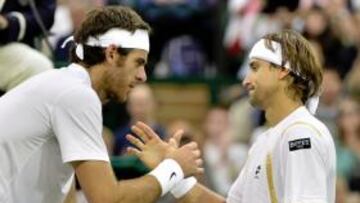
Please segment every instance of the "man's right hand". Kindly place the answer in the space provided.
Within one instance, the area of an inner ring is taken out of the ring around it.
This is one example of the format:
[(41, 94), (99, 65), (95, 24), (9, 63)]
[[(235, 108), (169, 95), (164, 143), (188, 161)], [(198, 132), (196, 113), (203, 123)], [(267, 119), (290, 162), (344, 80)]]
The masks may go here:
[(201, 174), (205, 171), (202, 167), (203, 162), (200, 156), (202, 154), (201, 153), (196, 142), (191, 142), (187, 144), (170, 152), (166, 157), (167, 158), (173, 159), (177, 161), (182, 168), (185, 177), (191, 176), (194, 175)]
[(167, 158), (171, 158), (178, 162), (182, 169), (185, 177), (189, 176), (203, 173), (204, 169), (202, 167), (202, 160), (200, 157), (200, 151), (196, 143), (192, 142), (183, 146), (179, 148), (178, 147), (182, 132), (183, 131), (177, 131), (174, 136), (174, 138), (170, 139), (169, 143), (163, 141), (159, 137), (151, 128), (142, 122), (138, 122), (135, 126), (132, 127), (133, 132), (138, 135), (139, 138), (135, 137), (131, 135), (127, 135), (127, 139), (134, 145), (138, 148), (128, 148), (128, 152), (137, 156), (151, 169), (155, 168), (161, 161)]

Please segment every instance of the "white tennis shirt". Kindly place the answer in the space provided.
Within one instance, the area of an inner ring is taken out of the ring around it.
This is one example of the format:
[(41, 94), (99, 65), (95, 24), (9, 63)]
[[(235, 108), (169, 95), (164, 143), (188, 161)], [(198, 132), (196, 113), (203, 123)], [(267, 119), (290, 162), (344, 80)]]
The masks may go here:
[(74, 172), (69, 162), (80, 160), (96, 160), (109, 161), (109, 159), (105, 145), (102, 139), (102, 126), (101, 103), (96, 93), (91, 87), (90, 76), (84, 68), (76, 64), (71, 64), (69, 67), (45, 72), (33, 77), (16, 87), (0, 98), (0, 203), (59, 203), (63, 201), (70, 187)]
[(335, 203), (335, 195), (336, 159), (334, 143), (330, 133), (324, 124), (311, 115), (305, 107), (299, 107), (282, 121), (259, 136), (258, 140), (254, 143), (249, 152), (248, 158), (242, 171), (230, 190), (227, 201), (229, 203)]

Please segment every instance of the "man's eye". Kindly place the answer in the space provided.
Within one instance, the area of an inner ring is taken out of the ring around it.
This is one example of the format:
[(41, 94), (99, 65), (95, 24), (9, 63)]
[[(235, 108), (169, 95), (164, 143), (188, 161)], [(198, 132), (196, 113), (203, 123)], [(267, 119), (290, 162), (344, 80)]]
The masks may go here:
[(143, 60), (136, 60), (137, 67), (138, 66), (143, 66), (144, 62)]
[(253, 72), (254, 71), (258, 70), (258, 67), (256, 66), (250, 66), (250, 68)]

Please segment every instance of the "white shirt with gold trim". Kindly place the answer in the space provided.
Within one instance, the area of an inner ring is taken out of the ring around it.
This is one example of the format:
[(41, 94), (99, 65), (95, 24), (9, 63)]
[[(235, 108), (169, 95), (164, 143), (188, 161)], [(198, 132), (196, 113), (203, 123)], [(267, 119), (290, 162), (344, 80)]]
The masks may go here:
[(336, 159), (334, 142), (330, 133), (325, 125), (309, 113), (305, 107), (299, 107), (279, 123), (262, 134), (259, 137), (249, 151), (248, 159), (243, 169), (235, 182), (230, 189), (227, 201), (229, 203), (335, 203)]

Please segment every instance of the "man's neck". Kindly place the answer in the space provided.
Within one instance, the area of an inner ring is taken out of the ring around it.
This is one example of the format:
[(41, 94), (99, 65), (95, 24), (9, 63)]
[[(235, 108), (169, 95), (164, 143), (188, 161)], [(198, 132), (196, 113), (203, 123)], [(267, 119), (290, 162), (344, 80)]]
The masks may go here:
[(300, 101), (297, 102), (284, 95), (282, 96), (284, 97), (277, 97), (277, 101), (274, 101), (272, 105), (271, 105), (265, 109), (265, 116), (268, 123), (271, 127), (275, 126), (276, 125), (282, 120), (292, 113), (292, 112), (298, 108), (303, 105)]
[(86, 69), (89, 73), (92, 86), (92, 87), (95, 91), (103, 104), (107, 102), (107, 97), (104, 86), (103, 73), (104, 68), (101, 67), (101, 65), (96, 65)]

